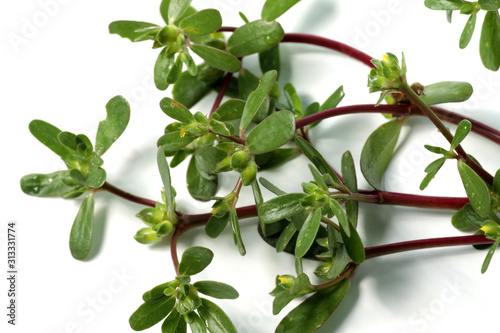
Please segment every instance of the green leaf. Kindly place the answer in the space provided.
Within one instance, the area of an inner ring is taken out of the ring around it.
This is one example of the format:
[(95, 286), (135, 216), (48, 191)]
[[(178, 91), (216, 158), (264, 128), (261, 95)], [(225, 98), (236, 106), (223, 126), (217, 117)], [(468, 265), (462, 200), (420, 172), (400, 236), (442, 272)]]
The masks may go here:
[(331, 206), (330, 206), (338, 220), (341, 228), (346, 234), (349, 238), (351, 235), (350, 231), (351, 229), (350, 224), (349, 222), (346, 214), (342, 208), (339, 202), (335, 200), (331, 200)]
[(229, 213), (229, 220), (232, 231), (235, 244), (237, 246), (240, 253), (243, 257), (246, 253), (246, 251), (242, 238), (237, 214), (236, 209), (231, 209)]
[(65, 146), (58, 140), (58, 136), (61, 130), (54, 126), (44, 121), (40, 120), (32, 120), (29, 125), (29, 129), (33, 136), (39, 141), (50, 149), (55, 153), (61, 157), (65, 162), (72, 159), (74, 152), (73, 152)]
[(327, 239), (328, 245), (328, 249), (330, 253), (334, 258), (336, 254), (337, 244), (338, 244), (337, 239), (337, 235), (338, 233), (333, 226), (329, 224), (327, 227), (327, 232), (328, 234)]
[(213, 173), (218, 162), (225, 158), (228, 155), (215, 147), (203, 147), (196, 150), (193, 154), (193, 156), (189, 164), (187, 172), (187, 183), (188, 189), (192, 197), (198, 200), (205, 201), (210, 200), (216, 193), (218, 186), (218, 178), (217, 174)]
[[(171, 0), (162, 0), (160, 7), (160, 12), (163, 19), (166, 24), (168, 25), (170, 24), (169, 17), (169, 8)], [(173, 24), (178, 25), (177, 23), (182, 21), (185, 17), (187, 17), (195, 13), (197, 11), (191, 6), (186, 9), (186, 10), (180, 17), (175, 20), (177, 21)]]
[(194, 312), (191, 312), (187, 314), (184, 318), (189, 318), (187, 320), (189, 324), (192, 333), (206, 333), (207, 331), (206, 327), (204, 323), (200, 317)]
[(223, 103), (216, 111), (212, 116), (216, 119), (224, 122), (236, 120), (241, 118), (245, 107), (245, 101), (238, 99), (232, 99)]
[(460, 10), (463, 5), (467, 3), (466, 1), (462, 0), (425, 0), (425, 6), (431, 9), (436, 10)]
[(162, 329), (162, 333), (177, 332), (176, 330), (179, 324), (180, 318), (181, 320), (181, 316), (179, 313), (176, 309), (173, 309), (163, 323), (161, 329)]
[(259, 180), (260, 183), (268, 190), (278, 196), (280, 196), (285, 194), (287, 193), (283, 191), (273, 184), (268, 180), (263, 177), (260, 177)]
[(295, 119), (292, 112), (288, 111), (280, 111), (272, 114), (266, 118), (253, 129), (247, 137), (246, 144), (252, 154), (262, 154), (274, 150), (290, 141), (295, 133)]
[(296, 113), (300, 116), (302, 113), (302, 105), (300, 97), (296, 91), (295, 87), (289, 82), (288, 82), (283, 85), (283, 87), (284, 95), (287, 101), (290, 106), (292, 111)]
[(225, 123), (211, 118), (209, 122), (210, 128), (214, 133), (220, 134), (224, 136), (229, 136), (231, 135), (231, 131), (228, 128)]
[[(117, 34), (122, 37), (131, 40), (132, 42), (146, 40), (142, 37), (149, 31), (152, 32), (156, 32), (161, 28), (158, 25), (146, 22), (130, 21), (114, 21), (109, 26), (109, 33), (113, 34)], [(153, 39), (155, 34), (152, 33), (149, 39)]]
[(217, 191), (218, 185), (218, 179), (217, 175), (213, 175), (209, 177), (203, 177), (203, 173), (198, 167), (196, 160), (193, 155), (190, 161), (187, 172), (187, 187), (189, 192), (192, 197), (198, 200), (202, 201), (206, 201), (211, 200)]
[(181, 261), (179, 265), (179, 275), (189, 275), (189, 276), (197, 274), (204, 270), (211, 262), (213, 258), (213, 252), (207, 248), (196, 246), (186, 249), (183, 254)]
[[(239, 72), (238, 81), (239, 97), (244, 100), (247, 100), (251, 93), (258, 88), (259, 84), (259, 78), (249, 71), (245, 69)], [(270, 103), (270, 99), (268, 95), (260, 105), (260, 106), (252, 119), (253, 122), (258, 123), (264, 119), (268, 114)]]
[(259, 81), (259, 85), (257, 89), (250, 93), (245, 104), (241, 119), (239, 130), (240, 130), (240, 137), (242, 135), (266, 99), (273, 86), (275, 83), (277, 76), (277, 72), (273, 70), (264, 74)]
[(196, 76), (192, 76), (191, 74), (186, 71), (182, 73), (178, 80), (174, 84), (172, 89), (172, 93), (173, 99), (184, 105), (185, 107), (190, 108), (200, 101), (211, 89), (211, 85), (201, 79), (200, 71), (201, 65), (196, 68), (198, 73)]
[(202, 305), (198, 308), (198, 312), (207, 325), (207, 327), (211, 333), (237, 333), (237, 330), (227, 315), (222, 309), (212, 302), (206, 299), (202, 298)]
[(459, 124), (456, 131), (451, 144), (450, 151), (451, 151), (455, 150), (457, 146), (461, 143), (470, 132), (472, 128), (472, 125), (470, 121), (463, 119)]
[(227, 52), (210, 46), (198, 44), (192, 44), (190, 47), (191, 50), (203, 59), (208, 63), (217, 68), (227, 72), (238, 72), (241, 68), (241, 62), (234, 56)]
[(302, 258), (308, 251), (314, 242), (320, 225), (322, 213), (321, 214), (321, 209), (313, 208), (313, 209), (307, 218), (299, 232), (296, 244), (295, 253), (296, 258)]
[(190, 111), (186, 107), (180, 103), (167, 97), (162, 99), (160, 103), (160, 107), (166, 115), (184, 124), (188, 124), (194, 121), (194, 117)]
[(489, 250), (482, 265), (481, 269), (481, 273), (483, 273), (484, 274), (487, 270), (491, 261), (493, 255), (497, 248), (500, 243), (500, 238), (498, 239), (497, 239), (493, 245)]
[(186, 11), (189, 7), (191, 3), (191, 0), (170, 0), (170, 2), (168, 8), (168, 17), (169, 21), (175, 21), (181, 17)]
[(428, 150), (433, 153), (438, 154), (446, 155), (450, 152), (445, 149), (440, 147), (439, 147), (428, 145), (424, 145), (424, 148)]
[(154, 70), (154, 82), (156, 87), (160, 90), (166, 90), (170, 84), (167, 80), (170, 70), (174, 62), (174, 55), (170, 54), (170, 47), (166, 45), (159, 54), (155, 63)]
[(349, 279), (345, 279), (331, 287), (319, 291), (307, 299), (285, 316), (276, 329), (274, 333), (304, 333), (315, 332), (329, 317), (341, 302), (348, 291), (350, 283)]
[(314, 181), (317, 185), (325, 191), (328, 191), (328, 188), (323, 178), (323, 176), (313, 165), (309, 164), (308, 166), (310, 170), (312, 175), (313, 175)]
[[(303, 117), (306, 117), (317, 113), (320, 112), (320, 105), (318, 102), (314, 102), (307, 106), (303, 112)], [(308, 126), (311, 128), (314, 126), (310, 125)], [(318, 123), (313, 123), (316, 124)]]
[(309, 277), (304, 273), (302, 273), (298, 275), (290, 289), (290, 294), (294, 296), (295, 297), (297, 297), (300, 292), (309, 287), (310, 283)]
[[(341, 168), (344, 185), (346, 186), (351, 193), (356, 193), (358, 192), (356, 172), (355, 169), (353, 157), (349, 151), (347, 151), (343, 154), (342, 159)], [(357, 226), (358, 214), (358, 201), (354, 200), (348, 200), (345, 204), (346, 213), (349, 221), (355, 228)]]
[(466, 48), (470, 41), (473, 34), (475, 28), (477, 15), (475, 14), (471, 14), (465, 26), (461, 35), (459, 43), (459, 47), (462, 49)]
[(193, 284), (197, 291), (208, 296), (220, 299), (235, 299), (239, 297), (239, 293), (232, 286), (220, 282), (212, 281), (199, 281)]
[(486, 184), (468, 165), (463, 162), (459, 160), (458, 163), (458, 170), (464, 186), (465, 190), (470, 201), (475, 210), (479, 215), (483, 217), (487, 216), (490, 210), (490, 197), (488, 188)]
[(209, 34), (214, 32), (218, 30), (222, 25), (222, 18), (218, 10), (212, 9), (206, 9), (195, 13), (185, 18), (179, 23), (179, 27), (183, 30), (183, 34), (187, 36), (201, 36)]
[(175, 333), (187, 333), (187, 324), (184, 316), (181, 316), (176, 330)]
[(295, 296), (290, 294), (289, 290), (285, 290), (276, 295), (273, 301), (273, 310), (272, 308), (273, 315), (276, 315), (280, 313), (282, 309), (292, 301), (295, 297)]
[(424, 86), (424, 95), (420, 98), (428, 105), (432, 105), (444, 103), (457, 102), (462, 102), (468, 100), (472, 94), (473, 90), (472, 86), (468, 82), (448, 81), (444, 81)]
[(489, 11), (495, 11), (499, 9), (500, 7), (500, 1), (498, 0), (479, 0), (478, 3), (480, 5), (481, 9)]
[(171, 178), (170, 174), (170, 170), (164, 154), (163, 148), (159, 147), (157, 151), (157, 163), (158, 167), (161, 177), (164, 189), (165, 197), (165, 202), (167, 210), (167, 216), (170, 221), (175, 221), (175, 210), (174, 195), (172, 191)]
[(292, 238), (293, 238), (297, 231), (293, 223), (289, 223), (286, 228), (282, 231), (279, 237), (278, 241), (276, 245), (276, 252), (282, 252), (290, 242)]
[(238, 82), (239, 96), (242, 100), (246, 100), (250, 96), (251, 92), (257, 89), (259, 85), (259, 78), (247, 69), (242, 69), (239, 73), (238, 78)]
[(350, 258), (345, 246), (342, 242), (337, 241), (337, 244), (335, 252), (335, 256), (333, 264), (329, 271), (328, 270), (327, 277), (329, 279), (333, 279), (337, 277), (344, 271), (347, 266), (351, 261), (351, 258)]
[(162, 147), (165, 153), (172, 152), (176, 151), (186, 146), (192, 142), (196, 137), (190, 133), (186, 133), (182, 137), (180, 131), (174, 131), (161, 136), (158, 140), (157, 145)]
[(72, 256), (76, 259), (81, 260), (85, 259), (90, 251), (94, 218), (94, 201), (93, 194), (91, 193), (83, 200), (78, 213), (74, 221), (70, 234), (70, 248)]
[(171, 67), (167, 75), (166, 80), (167, 84), (172, 84), (176, 82), (179, 78), (182, 73), (183, 65), (182, 59), (179, 55)]
[(340, 102), (341, 102), (345, 95), (343, 88), (341, 85), (338, 89), (333, 92), (321, 106), (320, 110), (323, 111), (330, 109), (336, 108)]
[(498, 195), (500, 195), (500, 168), (495, 174), (493, 184), (493, 191)]
[(130, 107), (126, 99), (121, 96), (114, 96), (106, 105), (106, 110), (107, 114), (106, 119), (100, 122), (97, 130), (95, 147), (96, 153), (101, 157), (117, 139), (121, 136), (128, 124), (130, 117)]
[(181, 52), (179, 56), (180, 57), (182, 62), (186, 65), (188, 73), (193, 76), (197, 75), (197, 66), (194, 60), (189, 53), (185, 52)]
[(207, 223), (205, 227), (205, 231), (208, 236), (212, 238), (217, 238), (223, 231), (226, 227), (229, 221), (229, 212), (227, 212), (222, 216), (217, 216), (212, 214)]
[(277, 71), (278, 77), (281, 70), (281, 66), (280, 49), (279, 44), (278, 44), (270, 48), (259, 53), (259, 62), (261, 70), (264, 73), (273, 70)]
[(87, 172), (86, 178), (86, 182), (89, 187), (97, 189), (98, 188), (102, 187), (106, 180), (106, 174), (105, 170), (99, 167), (96, 167), (90, 166)]
[(163, 297), (158, 300), (142, 304), (131, 316), (129, 320), (129, 323), (132, 329), (136, 331), (140, 331), (144, 330), (153, 326), (159, 322), (169, 314), (172, 310), (174, 306), (176, 301), (175, 297)]
[(344, 241), (344, 245), (347, 252), (354, 263), (358, 264), (362, 263), (365, 259), (365, 252), (363, 244), (361, 239), (357, 231), (352, 224), (349, 225), (350, 231), (350, 236), (348, 236), (343, 228), (339, 231), (341, 232), (342, 240)]
[(85, 177), (80, 170), (76, 169), (70, 169), (69, 172), (69, 174), (74, 181), (83, 186), (87, 187), (88, 185), (86, 181)]
[(382, 177), (392, 157), (400, 132), (404, 120), (395, 119), (384, 124), (375, 130), (368, 138), (362, 150), (360, 161), (361, 170), (368, 183), (376, 189), (382, 189)]
[(481, 228), (483, 224), (486, 219), (478, 215), (470, 203), (467, 203), (452, 216), (452, 225), (459, 230), (464, 230), (473, 227), (477, 229)]
[(272, 21), (279, 17), (292, 7), (301, 0), (283, 0), (279, 1), (271, 0), (266, 0), (262, 10), (261, 17), (268, 21)]
[(258, 210), (260, 218), (264, 220), (263, 223), (273, 223), (285, 218), (288, 218), (297, 213), (303, 210), (300, 200), (307, 195), (303, 193), (289, 193), (272, 199), (264, 203), (260, 206)]
[(84, 190), (80, 185), (76, 184), (69, 185), (65, 180), (69, 177), (69, 170), (61, 170), (63, 171), (58, 171), (48, 174), (29, 174), (22, 177), (20, 183), (22, 191), (26, 194), (38, 197), (51, 197), (62, 196), (67, 193), (80, 189)]
[(341, 181), (320, 153), (308, 142), (302, 138), (297, 136), (295, 139), (295, 141), (304, 154), (316, 167), (322, 174), (328, 173), (337, 184), (341, 184)]
[(424, 190), (435, 176), (440, 169), (443, 165), (445, 163), (446, 159), (445, 157), (442, 157), (432, 162), (426, 167), (425, 171), (427, 174), (424, 178), (419, 186), (420, 190)]
[(500, 64), (500, 19), (498, 11), (488, 11), (485, 16), (482, 28), (480, 40), (480, 55), (484, 66), (489, 69), (495, 71), (499, 70)]
[(230, 53), (237, 57), (241, 57), (260, 52), (270, 48), (279, 43), (284, 38), (284, 30), (278, 22), (270, 22), (263, 20), (258, 20), (256, 21), (250, 22), (242, 26), (235, 30), (228, 40), (227, 47)]
[(301, 154), (300, 150), (296, 148), (280, 148), (265, 154), (255, 155), (255, 161), (259, 167), (260, 172), (261, 171), (273, 168), (280, 166), (293, 159)]

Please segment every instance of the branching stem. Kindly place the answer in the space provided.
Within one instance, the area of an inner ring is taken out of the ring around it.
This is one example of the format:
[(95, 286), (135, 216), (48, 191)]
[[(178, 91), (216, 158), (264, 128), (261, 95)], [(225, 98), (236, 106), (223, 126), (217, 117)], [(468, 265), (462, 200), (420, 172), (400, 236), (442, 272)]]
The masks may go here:
[[(447, 140), (451, 144), (453, 139), (453, 135), (435, 113), (418, 95), (405, 81), (400, 86), (399, 90), (408, 97), (408, 99), (418, 107), (432, 122)], [(475, 161), (470, 158), (461, 145), (458, 145), (455, 150), (459, 156), (459, 159), (463, 160), (466, 164), (470, 167), (485, 181), (492, 185), (493, 182), (493, 176), (490, 174), (479, 165)]]

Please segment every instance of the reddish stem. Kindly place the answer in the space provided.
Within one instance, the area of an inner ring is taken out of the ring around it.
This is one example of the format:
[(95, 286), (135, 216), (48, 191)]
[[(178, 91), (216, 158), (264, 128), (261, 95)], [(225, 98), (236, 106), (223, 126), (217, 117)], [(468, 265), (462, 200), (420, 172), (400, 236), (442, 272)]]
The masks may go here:
[(218, 109), (230, 83), (233, 75), (233, 73), (227, 73), (222, 84), (220, 89), (214, 102), (212, 109), (210, 113), (210, 116)]
[(101, 189), (109, 192), (129, 201), (140, 204), (152, 207), (156, 207), (156, 202), (152, 200), (133, 195), (118, 188), (114, 186), (107, 182), (105, 182)]
[(370, 61), (374, 58), (355, 48), (343, 43), (330, 39), (318, 36), (306, 34), (296, 33), (287, 33), (284, 37), (281, 42), (287, 42), (300, 43), (314, 45), (319, 46), (333, 50), (348, 56), (357, 60), (368, 66), (373, 68), (374, 66)]
[(405, 206), (422, 208), (439, 209), (446, 209), (457, 210), (463, 207), (469, 200), (465, 197), (435, 197), (391, 192), (379, 191), (365, 191), (361, 190), (358, 195), (359, 201), (370, 203)]
[[(187, 214), (183, 215), (180, 221), (182, 226), (183, 230), (188, 230), (196, 227), (205, 225), (208, 220), (212, 215), (210, 212), (205, 214), (201, 214), (189, 215)], [(257, 216), (257, 208), (254, 204), (250, 206), (248, 206), (237, 208), (236, 209), (237, 214), (239, 219), (243, 219)]]
[[(349, 114), (370, 113), (384, 113), (391, 114), (395, 116), (409, 116), (413, 115), (420, 116), (425, 116), (418, 108), (407, 105), (388, 105), (384, 104), (377, 106), (370, 104), (364, 104), (362, 105), (352, 105), (326, 110), (300, 119), (296, 121), (296, 128), (301, 128), (319, 121), (337, 116)], [(445, 121), (456, 125), (463, 119), (469, 120), (472, 124), (472, 132), (476, 133), (500, 145), (500, 131), (497, 130), (478, 121), (444, 109), (439, 107), (431, 107), (439, 118)]]
[(402, 242), (370, 247), (365, 248), (366, 259), (370, 259), (376, 257), (384, 255), (414, 250), (451, 246), (472, 245), (490, 244), (495, 242), (487, 238), (483, 235), (474, 235), (472, 236), (449, 237), (425, 239)]
[[(281, 41), (281, 43), (289, 42), (307, 44), (319, 46), (333, 50), (348, 56), (357, 60), (372, 68), (374, 67), (371, 61), (374, 58), (355, 48), (343, 43), (330, 39), (318, 36), (306, 34), (296, 33), (285, 33), (284, 37)], [(232, 32), (237, 29), (234, 27), (221, 27), (218, 31), (227, 32)]]

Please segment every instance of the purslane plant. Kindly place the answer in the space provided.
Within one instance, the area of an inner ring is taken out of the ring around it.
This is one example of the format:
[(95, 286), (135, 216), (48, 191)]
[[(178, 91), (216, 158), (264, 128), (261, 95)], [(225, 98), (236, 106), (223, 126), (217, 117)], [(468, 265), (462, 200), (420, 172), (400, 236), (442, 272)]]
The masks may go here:
[[(428, 85), (408, 84), (405, 58), (388, 53), (378, 60), (344, 44), (325, 38), (301, 34), (287, 34), (276, 20), (298, 1), (266, 0), (260, 20), (250, 21), (242, 14), (245, 23), (240, 27), (223, 27), (220, 13), (215, 9), (194, 10), (190, 0), (163, 0), (160, 7), (165, 26), (136, 21), (117, 21), (110, 24), (109, 31), (134, 42), (152, 41), (154, 49), (160, 49), (154, 68), (154, 79), (157, 89), (164, 90), (172, 84), (172, 97), (164, 97), (158, 107), (175, 122), (166, 124), (156, 143), (156, 161), (162, 181), (159, 191), (162, 201), (155, 201), (130, 194), (108, 183), (101, 157), (126, 129), (131, 111), (126, 100), (118, 95), (106, 104), (107, 117), (99, 123), (94, 145), (86, 135), (65, 132), (42, 120), (33, 120), (29, 125), (30, 131), (39, 141), (61, 157), (68, 169), (48, 174), (28, 174), (21, 179), (21, 188), (26, 194), (41, 197), (77, 198), (86, 193), (70, 232), (70, 251), (75, 259), (85, 259), (90, 250), (93, 231), (94, 198), (98, 192), (105, 191), (146, 206), (136, 216), (146, 224), (133, 236), (141, 245), (161, 242), (170, 236), (170, 253), (177, 276), (143, 293), (143, 303), (129, 318), (131, 328), (138, 331), (147, 329), (162, 321), (161, 332), (186, 332), (188, 325), (192, 332), (236, 332), (235, 326), (220, 307), (200, 294), (219, 299), (236, 299), (239, 292), (223, 282), (191, 280), (211, 263), (214, 253), (207, 248), (196, 246), (188, 248), (179, 260), (177, 245), (180, 236), (189, 229), (203, 226), (208, 237), (217, 238), (229, 225), (237, 249), (242, 256), (246, 254), (239, 221), (248, 217), (258, 217), (258, 233), (265, 242), (295, 258), (295, 275), (283, 274), (275, 278), (276, 287), (270, 293), (274, 298), (272, 312), (277, 315), (294, 299), (309, 296), (279, 323), (276, 332), (314, 332), (323, 324), (342, 301), (358, 268), (365, 260), (388, 254), (426, 248), (465, 245), (490, 248), (480, 271), (485, 272), (500, 241), (500, 170), (492, 175), (460, 145), (470, 132), (475, 132), (496, 143), (500, 143), (500, 132), (486, 125), (435, 106), (442, 103), (466, 101), (472, 94), (472, 86), (465, 82), (441, 82)], [(339, 107), (344, 95), (343, 87), (336, 88), (326, 100), (305, 105), (291, 82), (280, 85), (280, 42), (308, 43), (339, 51), (369, 66), (368, 87), (370, 92), (382, 92), (375, 105), (354, 105)], [(467, 198), (435, 197), (382, 191), (382, 179), (396, 147), (404, 120), (416, 115), (427, 117), (448, 141), (449, 147), (424, 146), (439, 157), (425, 168), (426, 175), (419, 188), (425, 189), (447, 160), (455, 160)], [(472, 231), (474, 235), (417, 240), (365, 248), (358, 230), (358, 210), (360, 202), (455, 210), (451, 222), (456, 229)], [(380, 113), (391, 119), (370, 134), (364, 145), (359, 162), (361, 173), (373, 189), (363, 190), (358, 187), (356, 162), (348, 150), (341, 157), (341, 171), (334, 170), (310, 141), (314, 126), (324, 119), (353, 113)], [(286, 193), (267, 179), (258, 176), (259, 172), (270, 168), (283, 167), (301, 153), (309, 160), (310, 181), (301, 184), (302, 192)], [(189, 158), (186, 179), (187, 190), (194, 199), (212, 202), (212, 211), (196, 215), (176, 210), (176, 190), (172, 187), (171, 170)], [(425, 1), (428, 8), (448, 11), (457, 10), (475, 16), (479, 9), (486, 9), (491, 17), (499, 7), (496, 1), (485, 1), (475, 4), (462, 1), (436, 1)], [(230, 193), (218, 193), (218, 181), (225, 173), (235, 173), (239, 178)], [(218, 92), (212, 110), (190, 111), (212, 89)], [(241, 58), (257, 55), (262, 74), (253, 73), (242, 66)], [(255, 205), (242, 207), (238, 205), (241, 190), (245, 185), (252, 189)], [(303, 260), (315, 260), (319, 264), (313, 273), (304, 271)], [(487, 56), (486, 67), (496, 70), (494, 56)], [(274, 198), (264, 201), (262, 187), (274, 194)], [(500, 32), (492, 28), (491, 41), (499, 37)], [(453, 134), (444, 122), (458, 125)], [(203, 61), (197, 64), (191, 54), (195, 54)], [(314, 285), (313, 275), (323, 283)]]

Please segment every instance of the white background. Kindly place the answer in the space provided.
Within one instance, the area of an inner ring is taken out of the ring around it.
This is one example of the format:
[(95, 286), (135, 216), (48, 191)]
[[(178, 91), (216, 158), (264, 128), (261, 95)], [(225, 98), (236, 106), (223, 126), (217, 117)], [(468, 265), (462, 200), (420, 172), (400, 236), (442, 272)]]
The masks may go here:
[[(5, 277), (0, 284), (1, 325), (11, 332), (73, 333), (130, 332), (128, 317), (141, 303), (142, 292), (175, 277), (167, 243), (151, 246), (140, 245), (132, 237), (144, 224), (134, 216), (142, 207), (105, 194), (97, 194), (94, 244), (88, 259), (82, 263), (71, 258), (68, 246), (69, 231), (80, 202), (28, 197), (21, 192), (18, 181), (24, 174), (53, 172), (63, 167), (60, 159), (30, 135), (27, 124), (33, 119), (43, 119), (64, 130), (87, 134), (93, 139), (99, 121), (105, 117), (105, 103), (117, 94), (126, 96), (132, 106), (131, 122), (128, 129), (104, 157), (109, 182), (135, 194), (158, 200), (162, 183), (155, 165), (155, 141), (169, 121), (157, 105), (166, 93), (157, 91), (152, 84), (152, 69), (157, 53), (148, 43), (133, 44), (107, 32), (107, 25), (114, 20), (137, 20), (161, 23), (158, 0), (130, 1), (25, 0), (0, 3), (1, 40), (1, 132), (2, 151), (1, 268), (6, 273), (6, 231), (8, 221), (17, 223), (18, 268), (17, 327), (6, 324), (7, 285)], [(371, 260), (361, 266), (343, 303), (320, 332), (382, 332), (397, 333), (461, 331), (496, 328), (500, 259), (494, 258), (487, 274), (479, 274), (485, 253), (462, 247), (392, 255)], [(458, 39), (467, 17), (455, 15), (453, 24), (447, 24), (444, 13), (427, 10), (421, 1), (356, 1), (304, 0), (279, 19), (286, 31), (319, 34), (357, 47), (376, 58), (388, 51), (406, 55), (409, 81), (426, 84), (446, 80), (468, 81), (474, 86), (475, 95), (466, 103), (449, 107), (495, 127), (500, 128), (498, 100), (500, 76), (481, 67), (478, 51), (479, 29), (466, 50), (458, 50)], [(214, 242), (200, 229), (184, 234), (179, 245), (179, 251), (196, 244), (210, 247), (216, 253), (212, 265), (196, 278), (219, 280), (235, 286), (240, 292), (240, 299), (218, 302), (231, 317), (240, 332), (272, 332), (279, 321), (294, 306), (288, 306), (278, 317), (271, 314), (271, 298), (267, 293), (274, 288), (274, 276), (293, 272), (293, 257), (277, 254), (256, 235), (256, 220), (241, 222), (248, 255), (241, 259), (228, 231)], [(305, 102), (322, 101), (339, 85), (344, 84), (346, 97), (342, 105), (374, 103), (379, 95), (370, 95), (366, 86), (367, 67), (330, 51), (315, 47), (287, 44), (282, 47), (283, 69), (290, 72), (281, 77), (281, 83), (292, 80)], [(360, 229), (366, 246), (422, 238), (461, 235), (449, 224), (452, 212), (363, 205)], [(389, 169), (392, 176), (385, 180), (386, 190), (417, 194), (425, 165), (434, 157), (422, 149), (423, 144), (445, 145), (425, 119), (411, 119), (405, 124), (401, 147)], [(358, 162), (363, 141), (384, 119), (377, 115), (343, 116), (326, 121), (312, 133), (313, 141), (334, 166), (339, 166), (341, 154), (349, 148)], [(224, 0), (194, 1), (193, 5), (199, 9), (212, 7), (221, 10), (225, 25), (240, 25), (239, 10), (251, 20), (258, 19), (263, 1)], [(305, 159), (296, 159), (293, 168), (263, 174), (287, 191), (300, 191), (300, 182), (309, 180)], [(499, 166), (499, 148), (472, 134), (464, 145), (493, 174)], [(464, 196), (453, 162), (449, 162), (425, 194)], [(174, 171), (174, 185), (178, 191), (178, 208), (185, 212), (208, 212), (211, 205), (190, 200), (184, 190), (185, 168), (185, 163)], [(208, 113), (215, 95), (210, 95), (193, 109)], [(234, 184), (234, 177), (224, 177), (220, 194), (228, 193)], [(244, 66), (257, 71), (255, 56), (244, 60)], [(242, 196), (242, 205), (251, 203), (250, 192), (246, 188)], [(363, 180), (360, 187), (369, 188)], [(482, 24), (483, 12), (477, 22)]]

